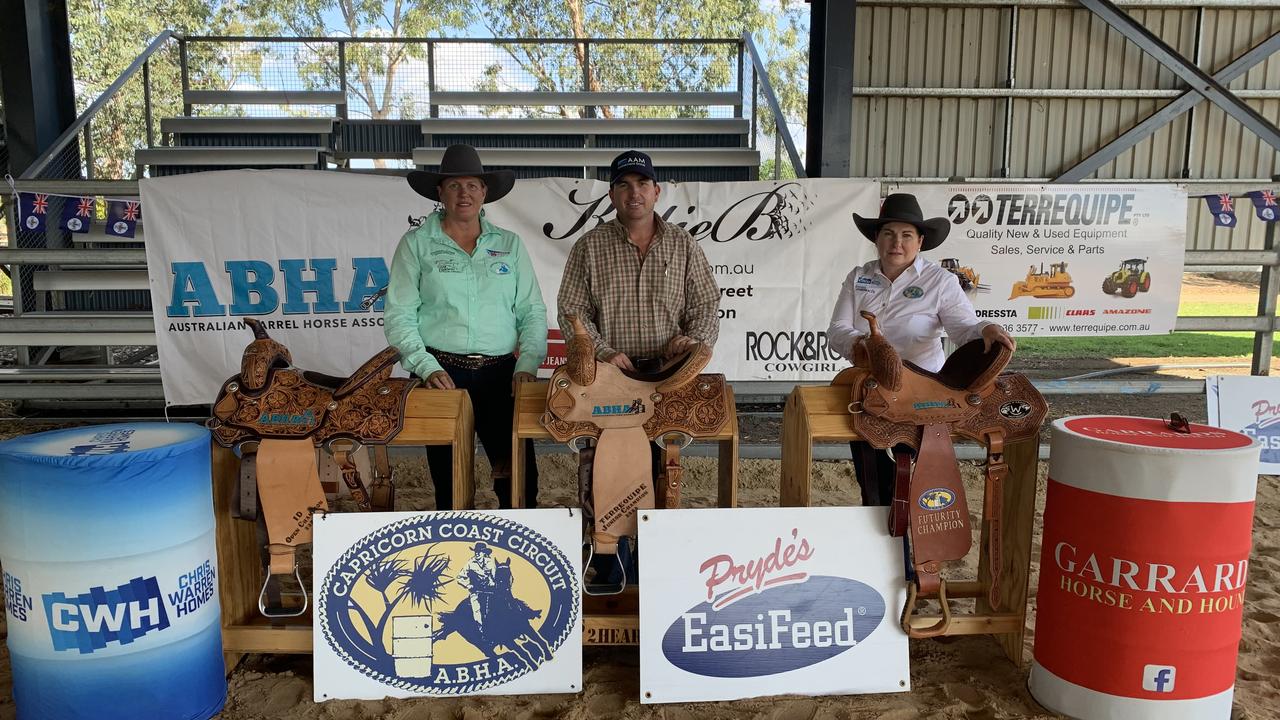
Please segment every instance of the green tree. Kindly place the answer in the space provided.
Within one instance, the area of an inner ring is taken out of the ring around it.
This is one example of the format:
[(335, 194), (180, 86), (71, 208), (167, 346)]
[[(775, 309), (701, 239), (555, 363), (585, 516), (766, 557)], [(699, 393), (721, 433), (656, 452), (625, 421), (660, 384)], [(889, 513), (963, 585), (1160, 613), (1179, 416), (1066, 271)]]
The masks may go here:
[[(102, 94), (162, 31), (169, 28), (189, 35), (216, 32), (241, 34), (254, 29), (240, 20), (238, 0), (70, 0), (67, 4), (77, 108), (81, 113)], [(86, 169), (94, 178), (115, 179), (132, 177), (134, 149), (147, 146), (143, 76), (140, 71), (105, 105), (91, 123), (92, 165)], [(177, 44), (173, 41), (150, 59), (153, 129), (158, 139), (158, 119), (182, 114), (181, 79)], [(193, 74), (212, 72), (222, 62), (216, 54), (195, 49), (188, 59)], [(74, 174), (76, 168), (51, 168)]]
[[(529, 13), (523, 0), (469, 0), (472, 12), (495, 37), (653, 39), (737, 38), (750, 31), (764, 59), (783, 114), (792, 128), (803, 132), (807, 98), (807, 6), (795, 0), (761, 3), (754, 0), (553, 0), (545, 12)], [(491, 64), (476, 84), (480, 90), (597, 91), (723, 91), (736, 89), (737, 55), (733, 47), (702, 43), (570, 44), (503, 43), (509, 61)], [(707, 115), (706, 107), (651, 107), (628, 107), (628, 117), (694, 117)], [(763, 99), (758, 114), (761, 135), (771, 138), (778, 129)], [(560, 107), (551, 109), (533, 108), (525, 111), (528, 115), (550, 114), (566, 116), (587, 112), (580, 108)], [(603, 115), (612, 116), (612, 108), (601, 108)]]
[[(438, 37), (465, 27), (468, 18), (462, 0), (251, 0), (251, 15), (278, 32), (301, 37), (392, 38)], [(417, 118), (425, 115), (419, 101), (426, 96), (425, 78), (416, 78), (420, 83), (398, 82), (401, 71), (415, 62), (425, 63), (427, 50), (424, 43), (379, 41), (346, 43), (345, 57), (348, 92), (359, 100), (354, 111), (374, 119)], [(307, 43), (311, 56), (297, 62), (298, 72), (309, 88), (336, 89), (339, 85), (339, 57), (336, 43)]]

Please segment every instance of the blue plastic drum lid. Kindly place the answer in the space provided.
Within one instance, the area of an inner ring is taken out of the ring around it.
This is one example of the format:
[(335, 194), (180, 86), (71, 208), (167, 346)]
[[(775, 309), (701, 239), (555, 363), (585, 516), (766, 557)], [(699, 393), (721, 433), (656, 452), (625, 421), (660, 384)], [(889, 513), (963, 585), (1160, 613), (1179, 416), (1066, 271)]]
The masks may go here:
[(208, 430), (191, 424), (140, 423), (91, 426), (23, 436), (0, 444), (0, 548), (15, 702), (19, 720), (162, 718), (166, 720), (205, 720), (221, 710), (226, 694), (220, 627)]

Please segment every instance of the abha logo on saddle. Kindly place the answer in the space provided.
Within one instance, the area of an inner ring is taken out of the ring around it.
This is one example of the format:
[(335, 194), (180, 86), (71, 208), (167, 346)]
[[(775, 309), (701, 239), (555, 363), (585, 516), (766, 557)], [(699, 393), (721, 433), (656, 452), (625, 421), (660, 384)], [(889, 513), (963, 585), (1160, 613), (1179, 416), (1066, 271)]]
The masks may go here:
[[(317, 591), (317, 618), (327, 645), (347, 666), (385, 686), (423, 695), (459, 695), (496, 687), (534, 672), (550, 661), (579, 625), (581, 589), (574, 564), (554, 542), (526, 525), (502, 517), (474, 512), (444, 512), (404, 516), (351, 544), (328, 569)], [(324, 522), (351, 520), (329, 514)]]

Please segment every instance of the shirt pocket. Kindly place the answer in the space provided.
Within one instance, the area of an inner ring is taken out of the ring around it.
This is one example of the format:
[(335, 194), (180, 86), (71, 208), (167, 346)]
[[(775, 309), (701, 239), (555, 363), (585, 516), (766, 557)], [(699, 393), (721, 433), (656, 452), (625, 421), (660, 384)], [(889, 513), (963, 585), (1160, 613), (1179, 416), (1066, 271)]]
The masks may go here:
[(511, 257), (486, 257), (475, 269), (482, 279), (480, 283), (481, 297), (481, 304), (489, 307), (505, 309), (509, 312), (513, 309), (516, 299), (518, 267)]

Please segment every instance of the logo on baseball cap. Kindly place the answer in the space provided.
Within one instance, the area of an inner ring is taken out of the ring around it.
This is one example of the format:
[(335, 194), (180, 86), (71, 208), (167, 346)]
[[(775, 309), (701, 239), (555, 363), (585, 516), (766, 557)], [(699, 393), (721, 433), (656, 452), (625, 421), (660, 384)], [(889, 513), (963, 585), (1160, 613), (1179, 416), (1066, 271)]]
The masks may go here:
[(645, 153), (633, 150), (625, 152), (615, 157), (611, 165), (610, 184), (617, 182), (620, 177), (629, 173), (636, 173), (652, 180), (657, 181), (651, 158)]

